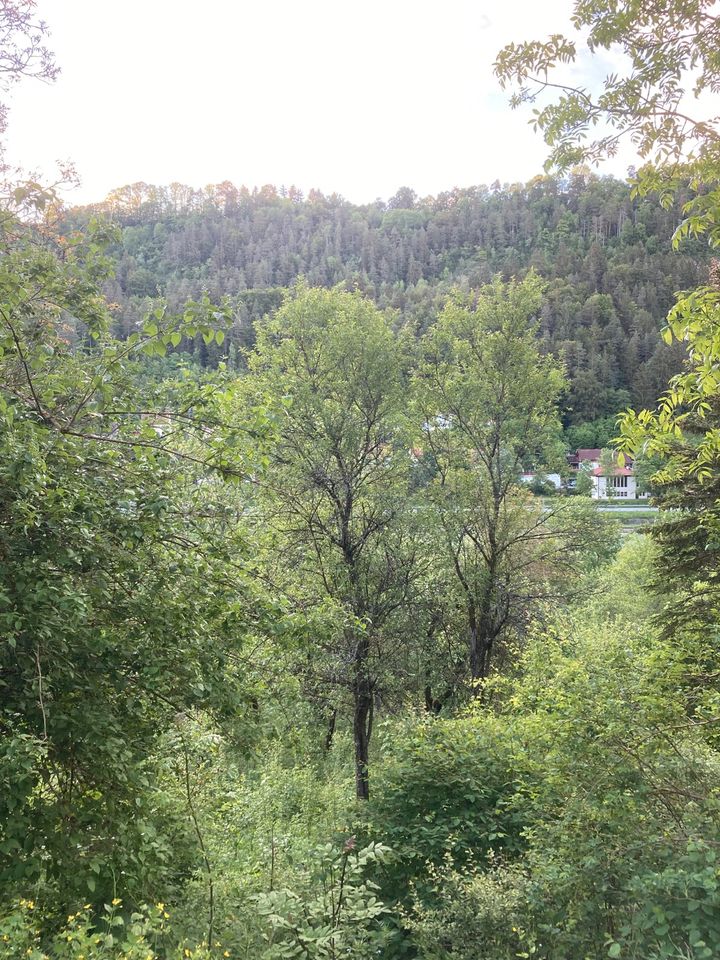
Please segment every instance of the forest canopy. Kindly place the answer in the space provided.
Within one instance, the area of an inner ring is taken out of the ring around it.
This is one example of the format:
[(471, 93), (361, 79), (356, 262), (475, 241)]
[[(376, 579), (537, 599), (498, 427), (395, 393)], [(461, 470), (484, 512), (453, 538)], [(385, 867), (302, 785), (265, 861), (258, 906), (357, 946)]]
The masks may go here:
[[(652, 200), (633, 197), (629, 184), (579, 168), (564, 176), (539, 176), (528, 184), (477, 186), (422, 199), (405, 187), (387, 202), (358, 207), (340, 197), (269, 186), (253, 191), (227, 183), (198, 190), (175, 184), (163, 188), (139, 183), (116, 190), (101, 204), (69, 212), (64, 229), (81, 227), (98, 214), (109, 217), (122, 231), (108, 252), (117, 264), (114, 278), (103, 287), (114, 308), (114, 328), (121, 337), (134, 328), (152, 298), (164, 297), (173, 308), (207, 290), (214, 299), (229, 297), (233, 318), (223, 349), (208, 348), (200, 341), (183, 345), (200, 364), (242, 366), (242, 351), (253, 343), (252, 322), (279, 307), (283, 291), (301, 275), (312, 285), (361, 290), (382, 308), (396, 312), (398, 322), (423, 333), (454, 288), (471, 289), (489, 282), (499, 272), (506, 280), (535, 270), (549, 281), (538, 333), (545, 352), (563, 356), (572, 382), (562, 408), (566, 424), (581, 425), (611, 417), (626, 404), (649, 405), (679, 368), (683, 352), (657, 338), (677, 290), (694, 288), (706, 277), (707, 247), (699, 242), (686, 244), (680, 254), (671, 247), (685, 193), (666, 210)], [(605, 445), (602, 425), (600, 441), (579, 439), (575, 446)]]

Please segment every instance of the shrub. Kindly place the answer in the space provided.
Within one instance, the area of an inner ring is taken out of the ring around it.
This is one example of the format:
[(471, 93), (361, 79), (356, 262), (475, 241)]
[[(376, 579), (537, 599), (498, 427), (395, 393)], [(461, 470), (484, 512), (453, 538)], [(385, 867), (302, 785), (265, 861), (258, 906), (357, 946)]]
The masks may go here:
[(522, 955), (525, 936), (522, 927), (524, 916), (524, 891), (526, 879), (523, 873), (515, 868), (490, 867), (483, 870), (473, 866), (458, 871), (449, 855), (441, 868), (429, 866), (428, 881), (432, 885), (433, 905), (429, 907), (422, 898), (415, 897), (412, 908), (405, 916), (406, 925), (412, 936), (419, 960), (513, 960)]
[[(21, 957), (31, 960), (210, 960), (211, 954), (207, 945), (190, 946), (185, 943), (173, 943), (172, 931), (168, 927), (169, 916), (163, 903), (127, 914), (121, 911), (122, 903), (118, 898), (105, 905), (100, 917), (93, 917), (89, 903), (68, 916), (65, 924), (54, 933), (46, 934), (41, 930), (40, 913), (33, 900), (22, 899), (16, 902), (10, 911), (0, 918), (0, 960), (17, 960)], [(215, 956), (229, 956), (218, 942), (215, 946)]]
[(381, 956), (384, 934), (377, 921), (389, 911), (376, 895), (378, 887), (364, 876), (369, 864), (382, 861), (389, 851), (381, 845), (373, 843), (357, 852), (353, 836), (339, 850), (330, 843), (316, 850), (303, 891), (279, 890), (257, 896), (257, 911), (265, 918), (270, 928), (268, 936), (269, 948), (262, 956), (268, 960), (281, 960), (292, 957), (298, 960), (334, 960), (338, 957), (361, 960), (373, 955)]
[(369, 828), (373, 836), (388, 844), (395, 855), (384, 869), (383, 893), (387, 898), (407, 900), (411, 882), (417, 894), (432, 893), (432, 884), (425, 880), (427, 864), (440, 867), (449, 853), (458, 865), (481, 860), (491, 851), (511, 857), (523, 850), (524, 815), (512, 763), (510, 730), (506, 726), (501, 736), (499, 722), (488, 715), (481, 720), (471, 717), (448, 720), (433, 719), (408, 729), (393, 742), (390, 752), (376, 773), (376, 796), (371, 802)]

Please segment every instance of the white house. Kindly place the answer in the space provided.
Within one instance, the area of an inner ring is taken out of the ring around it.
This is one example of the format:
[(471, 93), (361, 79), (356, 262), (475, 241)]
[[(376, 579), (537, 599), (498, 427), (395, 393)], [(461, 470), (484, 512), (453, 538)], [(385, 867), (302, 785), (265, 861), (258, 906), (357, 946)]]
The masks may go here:
[(599, 466), (592, 470), (590, 475), (593, 481), (593, 487), (591, 493), (592, 499), (645, 499), (649, 495), (644, 492), (638, 492), (636, 479), (631, 465), (620, 466), (615, 464), (610, 468)]
[(610, 458), (610, 451), (603, 457), (603, 450), (596, 448), (581, 448), (567, 455), (569, 475), (566, 479), (557, 473), (541, 474), (532, 471), (521, 474), (521, 482), (529, 484), (538, 479), (549, 482), (558, 491), (565, 489), (576, 490), (578, 475), (583, 474), (589, 477), (592, 482), (590, 494), (593, 499), (646, 499), (650, 494), (638, 490), (632, 460), (627, 457), (621, 468), (615, 459), (611, 466), (601, 466), (602, 461)]

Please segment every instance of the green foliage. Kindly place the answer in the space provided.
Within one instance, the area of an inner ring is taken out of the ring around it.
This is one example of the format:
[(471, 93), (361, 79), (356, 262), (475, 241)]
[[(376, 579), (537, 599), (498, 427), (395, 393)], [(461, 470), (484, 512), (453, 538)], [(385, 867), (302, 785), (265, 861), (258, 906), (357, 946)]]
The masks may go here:
[(576, 494), (583, 496), (590, 496), (594, 487), (593, 479), (589, 471), (582, 468), (578, 469), (575, 490)]
[(275, 529), (291, 575), (295, 564), (301, 571), (301, 582), (292, 584), (308, 604), (332, 604), (337, 614), (327, 657), (318, 656), (320, 649), (309, 651), (317, 670), (332, 678), (330, 685), (331, 709), (336, 710), (342, 686), (351, 689), (358, 797), (368, 796), (369, 745), (373, 715), (373, 691), (380, 686), (383, 666), (380, 648), (382, 633), (404, 602), (412, 583), (415, 548), (406, 523), (410, 460), (404, 410), (402, 350), (385, 317), (362, 295), (298, 286), (275, 316), (258, 327), (257, 346), (249, 360), (251, 389), (273, 398), (283, 408), (275, 441), (269, 452), (270, 478), (260, 505), (264, 517)]
[(671, 485), (686, 481), (711, 482), (720, 453), (720, 432), (715, 424), (713, 415), (720, 389), (716, 371), (717, 358), (720, 353), (720, 293), (715, 285), (701, 288), (681, 297), (669, 316), (665, 334), (668, 339), (675, 338), (687, 346), (689, 360), (685, 371), (672, 379), (666, 393), (660, 398), (656, 410), (627, 411), (620, 422), (622, 450), (641, 451), (645, 456), (657, 456), (667, 461), (653, 479), (655, 483)]
[(524, 821), (522, 806), (517, 803), (518, 784), (512, 760), (511, 732), (503, 727), (502, 731), (488, 718), (487, 723), (477, 723), (472, 717), (444, 721), (431, 720), (394, 731), (378, 773), (377, 795), (371, 803), (368, 828), (370, 837), (380, 838), (390, 846), (394, 855), (383, 871), (383, 888), (386, 898), (407, 900), (412, 887), (423, 897), (432, 891), (432, 874), (426, 874), (427, 867), (440, 868), (448, 856), (459, 865), (480, 861), (492, 851), (516, 856), (522, 849)]
[(306, 879), (307, 893), (284, 890), (275, 890), (257, 897), (258, 913), (268, 921), (270, 932), (268, 938), (271, 947), (262, 955), (269, 960), (294, 957), (300, 960), (335, 960), (340, 957), (363, 958), (382, 950), (386, 936), (376, 921), (389, 911), (377, 897), (377, 885), (365, 878), (368, 864), (381, 863), (389, 851), (383, 845), (374, 843), (357, 851), (352, 836), (339, 851), (328, 843), (312, 853), (313, 868)]
[(475, 450), (489, 472), (488, 462), (494, 443), (502, 442), (504, 459), (495, 466), (501, 484), (506, 473), (513, 474), (522, 462), (550, 465), (558, 432), (557, 403), (565, 384), (561, 368), (553, 358), (540, 356), (535, 337), (538, 313), (542, 304), (543, 282), (532, 276), (521, 283), (503, 284), (498, 277), (475, 297), (458, 296), (450, 302), (423, 341), (423, 360), (418, 368), (419, 401), (426, 424), (424, 438), (438, 459), (445, 450), (444, 438), (451, 440), (458, 435)]
[[(708, 639), (717, 616), (719, 597), (717, 586), (718, 566), (718, 468), (720, 464), (720, 430), (717, 423), (720, 392), (717, 369), (720, 352), (720, 301), (717, 260), (712, 263), (709, 284), (681, 295), (668, 317), (664, 338), (682, 343), (688, 352), (684, 371), (674, 376), (653, 410), (627, 410), (620, 420), (620, 436), (616, 443), (620, 450), (641, 458), (641, 474), (661, 512), (651, 532), (659, 547), (657, 571), (653, 586), (657, 594), (671, 593), (675, 603), (663, 605), (662, 617), (665, 638), (673, 647), (666, 655), (695, 715), (708, 722), (718, 706), (715, 679), (718, 667), (715, 643)], [(712, 192), (704, 209), (703, 229), (714, 244), (720, 219)], [(720, 164), (705, 160), (705, 173), (717, 180)], [(698, 227), (691, 212), (685, 233)], [(707, 733), (714, 740), (711, 726)]]
[[(115, 897), (111, 903), (104, 905), (98, 919), (92, 919), (89, 903), (68, 916), (64, 926), (49, 936), (44, 934), (38, 922), (38, 911), (35, 901), (23, 899), (13, 906), (12, 911), (0, 916), (0, 960), (16, 960), (21, 956), (33, 960), (162, 960), (210, 960), (211, 952), (205, 944), (191, 947), (184, 943), (168, 946), (169, 926), (167, 922), (169, 916), (163, 903), (158, 903), (153, 909), (146, 906), (128, 914), (121, 910), (122, 901)], [(214, 947), (221, 948), (219, 941)]]
[[(705, 91), (716, 93), (719, 73), (717, 59), (718, 23), (711, 0), (675, 0), (651, 3), (629, 0), (616, 5), (605, 0), (575, 0), (571, 26), (579, 33), (587, 29), (586, 44), (592, 53), (605, 50), (623, 53), (624, 70), (606, 76), (599, 95), (584, 87), (549, 81), (550, 73), (559, 66), (576, 62), (578, 43), (557, 33), (546, 40), (510, 44), (499, 53), (494, 69), (503, 86), (515, 83), (518, 88), (510, 104), (536, 103), (542, 94), (560, 86), (561, 97), (534, 110), (534, 124), (553, 151), (547, 164), (565, 169), (584, 160), (599, 160), (615, 154), (623, 137), (630, 138), (641, 157), (676, 163), (689, 155), (703, 159), (716, 154), (718, 140), (712, 119), (693, 118), (682, 108), (683, 79), (692, 77), (692, 95), (696, 99)], [(599, 127), (597, 139), (588, 138)]]
[[(611, 441), (617, 435), (617, 416), (611, 416), (598, 420), (569, 427), (565, 430), (565, 440), (570, 450), (582, 449), (600, 449), (608, 447)], [(623, 405), (619, 403), (618, 408)]]
[[(585, 648), (558, 671), (558, 660), (535, 693), (538, 703), (555, 704), (542, 715), (545, 730), (553, 727), (551, 716), (571, 712), (574, 748), (555, 727), (553, 745), (565, 751), (559, 766), (552, 752), (543, 758), (547, 773), (583, 755), (583, 768), (563, 770), (575, 791), (559, 817), (536, 824), (530, 834), (531, 902), (544, 904), (538, 914), (547, 956), (590, 955), (661, 957), (712, 957), (717, 951), (717, 873), (711, 837), (717, 829), (716, 754), (707, 748), (716, 711), (717, 660), (706, 634), (716, 615), (715, 507), (718, 448), (715, 425), (717, 401), (717, 270), (713, 266), (709, 285), (681, 295), (670, 314), (664, 336), (688, 348), (685, 372), (674, 377), (655, 410), (628, 411), (621, 420), (620, 448), (649, 461), (661, 459), (650, 479), (660, 506), (667, 512), (651, 532), (658, 545), (653, 588), (663, 597), (661, 640), (649, 624), (652, 602), (639, 609), (631, 594), (643, 595), (643, 583), (618, 584), (605, 616), (625, 625), (623, 639), (594, 650), (591, 627), (579, 625)], [(695, 96), (718, 87), (717, 19), (709, 3), (615, 4), (592, 0), (575, 3), (574, 27), (589, 27), (589, 48), (624, 52), (626, 72), (607, 76), (599, 97), (582, 88), (561, 85), (561, 98), (535, 111), (535, 121), (553, 150), (549, 162), (565, 167), (582, 159), (612, 155), (626, 134), (652, 163), (639, 171), (635, 195), (659, 194), (661, 203), (669, 206), (688, 186), (693, 193), (683, 206), (685, 217), (675, 233), (674, 244), (690, 237), (707, 237), (711, 245), (718, 244), (718, 138), (712, 122), (690, 118), (683, 104), (683, 78), (692, 75)], [(548, 79), (551, 69), (575, 59), (575, 44), (558, 35), (545, 42), (511, 45), (500, 53), (496, 67), (502, 81), (520, 83), (514, 104), (534, 99), (554, 85)], [(639, 613), (645, 644), (629, 643), (627, 614)], [(590, 128), (598, 126), (600, 137), (588, 140)], [(585, 616), (601, 613), (596, 606), (583, 611)], [(592, 703), (602, 704), (602, 717), (596, 714)], [(584, 775), (594, 770), (592, 788)], [(541, 659), (549, 664), (546, 644)]]
[[(720, 949), (720, 922), (718, 918), (720, 895), (716, 851), (704, 840), (690, 840), (685, 851), (679, 851), (666, 866), (638, 875), (631, 891), (637, 898), (639, 906), (637, 913), (619, 933), (631, 940), (634, 936), (645, 942), (648, 956), (658, 960), (678, 956), (678, 945), (682, 944), (688, 956), (699, 959), (715, 957)], [(622, 950), (616, 951), (616, 955), (622, 956)]]
[(396, 728), (388, 738), (371, 809), (373, 835), (385, 839), (398, 856), (383, 869), (384, 899), (403, 901), (402, 921), (408, 941), (422, 957), (503, 958), (526, 955), (556, 960), (569, 956), (703, 956), (715, 949), (717, 877), (713, 865), (713, 838), (717, 831), (716, 754), (703, 745), (703, 726), (688, 723), (683, 702), (667, 694), (677, 674), (652, 625), (655, 605), (647, 589), (656, 549), (645, 537), (628, 539), (614, 562), (594, 577), (597, 593), (577, 607), (559, 632), (540, 630), (527, 643), (514, 678), (493, 683), (494, 712), (477, 705), (465, 719), (434, 719), (404, 732)]
[(431, 905), (416, 896), (411, 911), (403, 915), (419, 960), (509, 960), (528, 955), (522, 925), (525, 919), (524, 897), (527, 880), (522, 872), (511, 867), (458, 869), (449, 855), (440, 867), (429, 865), (427, 869), (428, 883), (432, 885)]
[[(310, 285), (362, 290), (381, 309), (393, 309), (402, 325), (426, 331), (456, 287), (469, 291), (489, 283), (494, 275), (522, 278), (532, 267), (549, 281), (538, 333), (543, 351), (564, 356), (571, 384), (562, 402), (563, 422), (574, 425), (613, 417), (624, 405), (648, 405), (680, 367), (682, 352), (659, 341), (656, 333), (673, 301), (673, 292), (702, 282), (706, 255), (697, 240), (680, 256), (671, 254), (671, 238), (689, 193), (683, 185), (673, 206), (665, 211), (651, 199), (632, 195), (625, 182), (576, 170), (566, 177), (538, 177), (526, 184), (474, 186), (414, 200), (414, 209), (393, 209), (380, 202), (362, 206), (320, 195), (285, 197), (275, 190), (251, 191), (226, 184), (197, 191), (175, 185), (167, 188), (138, 184), (116, 192), (102, 204), (67, 214), (67, 225), (83, 229), (91, 213), (103, 213), (123, 227), (121, 241), (112, 248), (118, 275), (105, 289), (116, 305), (114, 327), (122, 337), (131, 333), (147, 311), (147, 296), (165, 296), (173, 312), (207, 288), (214, 299), (230, 295), (232, 319), (222, 346), (185, 338), (180, 347), (204, 365), (242, 366), (242, 353), (254, 343), (253, 322), (279, 309), (285, 289), (303, 275)], [(570, 446), (604, 446), (606, 437)]]
[[(242, 701), (242, 680), (229, 661), (243, 643), (247, 584), (240, 575), (228, 578), (229, 563), (245, 548), (237, 531), (224, 529), (222, 507), (211, 494), (197, 483), (214, 465), (235, 473), (216, 439), (203, 443), (203, 420), (214, 402), (214, 389), (205, 394), (189, 384), (198, 419), (152, 408), (133, 385), (132, 355), (154, 353), (174, 336), (171, 319), (157, 309), (139, 332), (122, 344), (107, 336), (108, 313), (97, 287), (106, 267), (99, 239), (92, 234), (57, 257), (49, 241), (33, 229), (5, 220), (0, 275), (0, 619), (0, 666), (3, 794), (0, 803), (0, 888), (6, 897), (44, 882), (44, 895), (60, 908), (78, 898), (111, 899), (120, 876), (123, 894), (136, 901), (164, 889), (193, 856), (193, 844), (180, 825), (185, 816), (156, 790), (154, 748), (159, 734), (179, 711), (202, 707), (227, 717)], [(207, 304), (189, 305), (178, 325), (210, 329)]]
[[(258, 913), (256, 898), (272, 890), (301, 891), (308, 896), (313, 888), (307, 872), (318, 848), (330, 838), (347, 837), (352, 815), (353, 779), (351, 765), (351, 744), (339, 734), (332, 752), (326, 755), (315, 743), (315, 717), (294, 691), (286, 686), (277, 705), (278, 715), (268, 722), (274, 701), (263, 696), (260, 711), (266, 728), (256, 756), (238, 753), (237, 744), (207, 723), (188, 728), (185, 733), (190, 759), (192, 797), (211, 869), (214, 901), (214, 935), (236, 956), (261, 956), (268, 927)], [(173, 898), (173, 916), (181, 918), (183, 935), (192, 941), (207, 939), (208, 903), (208, 875), (199, 865)], [(160, 788), (182, 800), (184, 787), (171, 751)]]
[[(123, 233), (73, 214), (84, 235), (51, 236), (42, 218), (55, 199), (35, 184), (18, 187), (12, 201), (35, 225), (4, 215), (0, 269), (0, 875), (0, 957), (60, 960), (173, 960), (224, 956), (325, 958), (415, 955), (429, 959), (710, 958), (720, 951), (717, 839), (717, 549), (717, 279), (678, 300), (663, 346), (655, 346), (657, 323), (675, 288), (697, 285), (701, 267), (690, 257), (670, 259), (671, 233), (684, 215), (674, 240), (717, 239), (715, 134), (696, 123), (698, 155), (676, 172), (644, 170), (632, 198), (623, 185), (579, 172), (517, 188), (478, 188), (423, 200), (404, 187), (390, 203), (357, 208), (335, 197), (243, 193), (226, 184), (197, 195), (136, 185), (109, 199)], [(575, 91), (537, 115), (559, 161), (568, 164), (596, 119), (619, 123), (586, 152), (615, 147), (615, 133), (635, 136), (647, 152), (681, 156), (676, 71), (695, 68), (699, 88), (714, 86), (713, 21), (702, 3), (647, 8), (580, 0), (575, 13), (596, 47), (620, 46), (633, 55), (630, 77), (609, 77), (600, 104)], [(562, 464), (561, 420), (574, 446), (604, 446), (618, 406), (644, 404), (677, 368), (684, 345), (692, 354), (655, 413), (625, 415), (624, 446), (663, 459), (654, 479), (666, 517), (653, 538), (629, 538), (618, 553), (615, 530), (577, 497), (543, 503), (519, 483), (521, 470)], [(506, 78), (573, 58), (572, 45), (557, 38), (500, 56)], [(351, 755), (358, 798), (367, 799), (373, 730), (374, 798), (360, 809), (351, 799)], [(707, 28), (698, 44), (676, 35), (682, 17)], [(476, 700), (462, 709), (468, 659)], [(112, 279), (107, 243), (121, 268)], [(305, 266), (309, 279), (284, 292)], [(120, 304), (114, 320), (102, 292)]]
[(450, 302), (422, 342), (422, 357), (414, 377), (416, 403), (423, 426), (421, 443), (431, 456), (436, 472), (423, 492), (435, 516), (439, 541), (459, 606), (467, 612), (465, 632), (471, 680), (476, 683), (487, 677), (499, 648), (527, 614), (528, 608), (556, 592), (552, 574), (571, 571), (579, 550), (588, 549), (597, 532), (592, 515), (567, 502), (547, 511), (528, 491), (520, 476), (527, 465), (555, 467), (562, 457), (557, 404), (565, 383), (561, 366), (554, 358), (541, 355), (536, 339), (537, 315), (542, 303), (543, 283), (533, 275), (521, 282), (504, 283), (498, 278), (475, 297), (458, 296)]
[[(599, 160), (614, 153), (621, 138), (629, 135), (642, 156), (653, 160), (636, 176), (635, 192), (639, 195), (658, 194), (662, 205), (669, 206), (689, 188), (691, 195), (683, 204), (684, 218), (674, 234), (674, 246), (690, 237), (703, 237), (716, 247), (720, 228), (718, 136), (712, 121), (689, 117), (683, 105), (683, 79), (692, 77), (694, 98), (719, 87), (720, 73), (716, 57), (718, 21), (706, 0), (645, 5), (631, 0), (619, 5), (600, 0), (576, 2), (573, 24), (576, 29), (589, 28), (589, 50), (621, 50), (627, 57), (626, 73), (609, 74), (597, 99), (587, 90), (560, 84), (561, 98), (536, 112), (536, 124), (553, 150), (548, 163), (564, 169), (581, 159)], [(628, 411), (621, 424), (624, 449), (669, 458), (668, 472), (658, 473), (658, 482), (689, 478), (710, 479), (720, 448), (715, 430), (711, 427), (692, 445), (693, 453), (681, 444), (684, 423), (693, 413), (703, 418), (719, 388), (715, 368), (719, 349), (717, 271), (712, 267), (710, 284), (681, 294), (669, 315), (663, 336), (669, 345), (674, 340), (688, 348), (689, 369), (673, 377), (656, 410)], [(559, 86), (548, 81), (549, 72), (558, 65), (575, 60), (576, 44), (556, 34), (547, 43), (535, 42), (507, 46), (499, 55), (495, 70), (503, 83), (519, 83), (513, 103), (534, 101), (543, 91)], [(588, 142), (589, 129), (599, 124), (610, 131)]]
[(526, 485), (530, 491), (537, 496), (553, 496), (557, 491), (555, 485), (549, 480), (545, 478), (543, 474), (538, 474)]

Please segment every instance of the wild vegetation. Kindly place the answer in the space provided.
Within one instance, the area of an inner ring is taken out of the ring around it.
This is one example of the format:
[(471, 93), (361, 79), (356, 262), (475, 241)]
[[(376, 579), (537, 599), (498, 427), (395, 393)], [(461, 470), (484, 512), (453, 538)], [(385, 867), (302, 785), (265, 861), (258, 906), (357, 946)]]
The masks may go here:
[[(335, 197), (127, 189), (92, 211), (61, 211), (53, 190), (7, 179), (0, 225), (0, 960), (164, 960), (234, 958), (479, 960), (621, 958), (708, 960), (720, 954), (718, 605), (719, 282), (703, 240), (718, 238), (716, 121), (681, 117), (677, 77), (692, 70), (698, 90), (717, 90), (717, 18), (708, 2), (578, 0), (574, 16), (594, 47), (624, 48), (632, 73), (608, 79), (599, 99), (572, 88), (538, 106), (537, 122), (562, 173), (519, 189), (475, 190), (423, 201), (404, 190), (385, 207), (355, 208)], [(582, 494), (541, 498), (521, 481), (523, 469), (561, 466), (568, 442), (605, 444), (613, 435), (620, 456), (632, 455), (651, 478), (660, 519), (632, 536)], [(507, 47), (495, 65), (503, 83), (520, 84), (515, 103), (555, 94), (546, 77), (575, 54), (570, 40)], [(54, 74), (54, 63), (29, 1), (0, 7), (9, 76)], [(607, 152), (626, 134), (649, 160), (630, 186), (563, 170)], [(587, 140), (595, 120), (611, 133)]]

